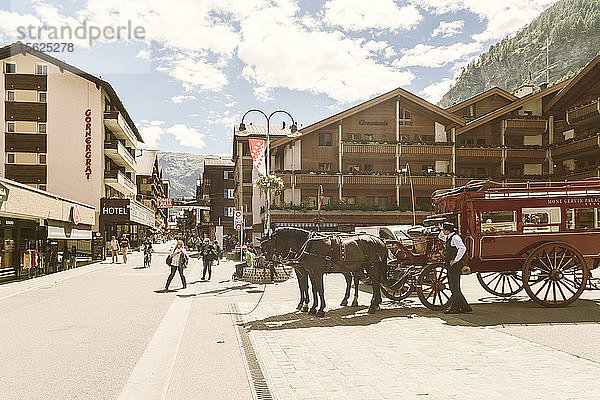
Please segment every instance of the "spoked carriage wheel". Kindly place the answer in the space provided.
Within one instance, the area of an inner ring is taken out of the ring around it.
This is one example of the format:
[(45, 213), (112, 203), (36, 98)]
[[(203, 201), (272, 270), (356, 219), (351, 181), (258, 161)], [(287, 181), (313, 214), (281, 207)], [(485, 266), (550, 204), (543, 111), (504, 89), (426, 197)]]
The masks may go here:
[(505, 271), (501, 272), (477, 272), (477, 278), (484, 290), (493, 295), (504, 297), (508, 297), (518, 294), (523, 288), (522, 271)]
[(589, 272), (582, 254), (575, 248), (567, 243), (557, 242), (549, 242), (538, 247), (531, 253), (525, 262), (523, 270), (523, 281), (525, 289), (532, 300), (541, 305), (549, 307), (561, 307), (572, 303), (579, 297), (585, 288)]
[(411, 275), (403, 286), (399, 288), (394, 291), (386, 289), (385, 287), (381, 286), (381, 290), (385, 297), (391, 300), (396, 301), (400, 301), (406, 298), (414, 291), (415, 287), (415, 278)]
[(419, 277), (417, 283), (417, 293), (420, 300), (427, 308), (438, 311), (446, 309), (450, 305), (451, 297), (451, 293), (448, 280), (447, 269), (445, 265), (440, 263), (432, 264), (425, 267)]

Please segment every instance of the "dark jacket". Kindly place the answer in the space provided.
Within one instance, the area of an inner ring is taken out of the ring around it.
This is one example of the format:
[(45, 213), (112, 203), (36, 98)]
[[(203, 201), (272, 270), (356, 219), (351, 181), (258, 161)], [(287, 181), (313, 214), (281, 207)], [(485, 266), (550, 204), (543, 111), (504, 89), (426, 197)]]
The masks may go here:
[(217, 251), (213, 245), (209, 243), (210, 244), (204, 244), (201, 251), (203, 261), (211, 261), (216, 259), (218, 254)]

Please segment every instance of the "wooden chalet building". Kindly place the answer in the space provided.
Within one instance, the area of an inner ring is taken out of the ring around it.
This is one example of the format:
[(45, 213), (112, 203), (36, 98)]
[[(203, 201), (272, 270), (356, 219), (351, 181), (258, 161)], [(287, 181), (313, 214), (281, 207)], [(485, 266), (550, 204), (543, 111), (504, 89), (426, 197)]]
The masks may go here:
[[(271, 218), (273, 226), (293, 226), (315, 229), (318, 187), (323, 186), (324, 195), (319, 228), (323, 230), (350, 231), (356, 226), (367, 225), (409, 224), (413, 222), (413, 198), (417, 223), (429, 212), (432, 191), (462, 185), (473, 179), (491, 179), (501, 182), (577, 179), (600, 176), (600, 55), (575, 77), (550, 87), (525, 85), (511, 94), (499, 88), (494, 88), (446, 109), (442, 109), (400, 88), (396, 89), (301, 129), (298, 133), (285, 135), (271, 140), (271, 172), (284, 178), (285, 190), (273, 199)], [(252, 162), (248, 151), (245, 156), (236, 155), (236, 194), (252, 191)], [(256, 238), (262, 231), (263, 210), (255, 210), (253, 232)], [(245, 148), (248, 134), (234, 133), (234, 150)], [(244, 208), (245, 212), (252, 213), (252, 208)]]

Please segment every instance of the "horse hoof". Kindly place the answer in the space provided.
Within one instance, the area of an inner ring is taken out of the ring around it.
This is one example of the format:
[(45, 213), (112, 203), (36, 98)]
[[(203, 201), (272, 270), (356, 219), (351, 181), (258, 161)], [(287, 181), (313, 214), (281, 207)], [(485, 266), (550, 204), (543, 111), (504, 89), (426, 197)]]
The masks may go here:
[(348, 306), (348, 302), (347, 300), (343, 300), (340, 304), (340, 306)]
[(370, 306), (367, 313), (372, 314), (378, 311), (379, 309), (379, 307), (377, 306)]
[(317, 309), (310, 309), (308, 312), (309, 315), (315, 315), (317, 311), (315, 310)]
[(308, 305), (304, 305), (301, 310), (303, 312), (307, 312), (309, 309)]
[(317, 317), (321, 318), (325, 316), (325, 314), (323, 310), (320, 310), (316, 312), (316, 317)]
[(359, 305), (357, 301), (353, 301), (351, 305), (351, 307), (358, 307)]
[(298, 310), (301, 310), (303, 306), (302, 306), (301, 302), (300, 305), (299, 303), (296, 309)]

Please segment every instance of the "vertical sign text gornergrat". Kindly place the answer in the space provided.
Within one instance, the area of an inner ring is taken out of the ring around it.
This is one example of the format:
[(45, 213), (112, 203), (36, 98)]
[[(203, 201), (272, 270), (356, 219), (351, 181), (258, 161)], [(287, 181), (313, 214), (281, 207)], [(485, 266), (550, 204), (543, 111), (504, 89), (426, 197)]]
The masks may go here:
[(84, 173), (88, 180), (92, 172), (91, 165), (91, 161), (92, 151), (91, 146), (92, 142), (91, 137), (91, 131), (92, 133), (91, 124), (92, 119), (91, 116), (91, 109), (87, 109), (85, 112), (85, 151), (84, 156), (85, 154), (85, 169)]

